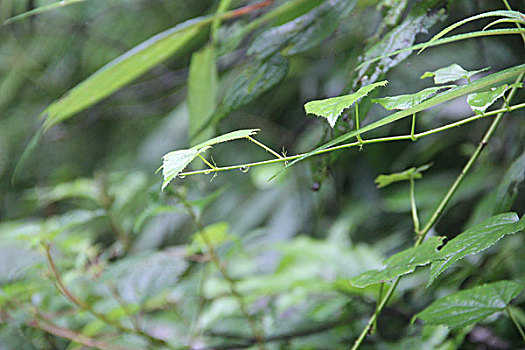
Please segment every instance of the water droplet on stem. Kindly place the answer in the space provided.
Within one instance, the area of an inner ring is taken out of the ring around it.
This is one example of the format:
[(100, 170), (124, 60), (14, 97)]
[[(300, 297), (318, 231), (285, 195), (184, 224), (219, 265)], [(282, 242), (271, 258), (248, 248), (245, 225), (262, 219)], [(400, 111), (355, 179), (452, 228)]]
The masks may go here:
[(249, 171), (250, 167), (246, 166), (244, 166), (240, 168), (240, 171), (244, 173), (247, 173)]

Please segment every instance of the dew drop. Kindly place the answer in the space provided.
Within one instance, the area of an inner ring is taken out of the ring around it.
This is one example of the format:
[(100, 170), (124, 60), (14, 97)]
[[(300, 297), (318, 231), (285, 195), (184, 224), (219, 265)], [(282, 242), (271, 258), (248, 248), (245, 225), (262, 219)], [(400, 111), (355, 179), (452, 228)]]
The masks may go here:
[(183, 179), (187, 176), (185, 175), (180, 174), (179, 173), (178, 178)]
[(248, 166), (244, 166), (240, 168), (240, 171), (244, 173), (247, 173), (248, 172), (250, 168)]
[(284, 164), (286, 166), (288, 166), (289, 162), (287, 161), (285, 161)]
[(207, 175), (211, 173), (211, 169), (206, 169), (204, 172), (205, 175)]

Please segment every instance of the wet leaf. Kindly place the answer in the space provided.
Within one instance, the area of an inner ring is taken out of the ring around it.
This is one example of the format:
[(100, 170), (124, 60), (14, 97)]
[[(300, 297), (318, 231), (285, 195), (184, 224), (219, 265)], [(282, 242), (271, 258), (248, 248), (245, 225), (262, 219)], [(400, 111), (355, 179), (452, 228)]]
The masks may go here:
[(419, 266), (423, 266), (428, 264), (435, 260), (438, 252), (437, 249), (442, 243), (444, 237), (429, 237), (424, 243), (417, 247), (412, 247), (394, 255), (385, 261), (382, 269), (378, 270), (371, 270), (354, 277), (350, 281), (351, 285), (355, 287), (363, 288), (369, 285), (380, 283), (394, 279), (397, 277), (411, 273)]
[(433, 77), (435, 84), (441, 84), (448, 83), (456, 81), (460, 79), (466, 79), (470, 82), (471, 78), (475, 75), (491, 68), (487, 67), (479, 70), (472, 71), (468, 71), (464, 69), (459, 65), (454, 63), (449, 66), (441, 68), (435, 71), (431, 72), (426, 72), (420, 77), (423, 79), (429, 77)]
[(444, 297), (437, 300), (424, 310), (416, 315), (415, 318), (419, 318), (429, 325), (446, 325), (451, 328), (459, 328), (478, 323), (487, 317), (499, 311), (503, 311), (508, 304), (524, 289), (524, 284), (512, 281), (500, 281), (494, 283), (482, 285), (477, 287), (461, 291)]
[(354, 104), (359, 99), (363, 97), (376, 88), (380, 86), (384, 86), (388, 83), (387, 80), (368, 85), (360, 89), (355, 93), (347, 95), (330, 98), (328, 99), (311, 101), (305, 104), (304, 106), (306, 113), (309, 113), (326, 118), (332, 128), (335, 126), (338, 118), (344, 110)]
[(505, 84), (496, 88), (492, 88), (488, 91), (471, 94), (467, 96), (467, 101), (473, 111), (477, 114), (483, 114), (495, 101), (504, 96), (507, 90), (513, 87), (517, 87), (521, 88), (523, 84), (513, 84), (509, 85)]
[(437, 255), (438, 261), (433, 262), (431, 268), (430, 276), (427, 287), (444, 271), (458, 261), (469, 255), (478, 253), (492, 246), (506, 235), (514, 234), (525, 229), (525, 215), (520, 221), (516, 213), (504, 213), (490, 218), (468, 229), (451, 240), (441, 249)]
[(200, 152), (196, 149), (184, 149), (170, 152), (162, 157), (163, 163), (161, 167), (162, 169), (164, 181), (163, 180), (162, 191), (166, 188), (173, 178), (175, 178), (179, 173), (183, 171), (186, 167)]
[(403, 110), (411, 108), (417, 105), (427, 99), (433, 96), (441, 90), (456, 87), (455, 85), (446, 85), (448, 86), (433, 87), (425, 89), (413, 94), (407, 94), (395, 96), (373, 99), (372, 102), (381, 104), (385, 109), (392, 110), (396, 109)]

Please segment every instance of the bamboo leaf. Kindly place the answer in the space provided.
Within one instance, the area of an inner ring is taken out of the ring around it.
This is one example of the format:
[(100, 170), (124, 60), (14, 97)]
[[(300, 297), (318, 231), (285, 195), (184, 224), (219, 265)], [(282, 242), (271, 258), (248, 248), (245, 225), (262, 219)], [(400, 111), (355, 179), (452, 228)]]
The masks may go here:
[(425, 101), (411, 108), (397, 112), (375, 122), (361, 128), (342, 135), (309, 152), (303, 156), (295, 160), (284, 167), (271, 178), (277, 176), (280, 172), (297, 163), (312, 156), (313, 155), (328, 148), (335, 146), (352, 138), (359, 134), (361, 135), (364, 133), (392, 123), (408, 116), (439, 104), (453, 99), (479, 90), (514, 77), (525, 71), (525, 63), (487, 76), (465, 85), (459, 86), (444, 92)]
[(354, 104), (359, 99), (363, 97), (376, 88), (380, 86), (385, 86), (388, 82), (385, 80), (368, 85), (360, 89), (356, 92), (352, 94), (330, 98), (328, 99), (311, 101), (305, 104), (304, 106), (306, 113), (314, 114), (326, 118), (332, 128), (335, 126), (338, 118), (344, 110)]
[(413, 94), (408, 94), (381, 98), (373, 99), (372, 102), (381, 104), (385, 109), (391, 110), (395, 109), (402, 110), (408, 109), (413, 107), (427, 99), (435, 95), (438, 91), (451, 88), (456, 87), (455, 85), (448, 85), (446, 86), (433, 87), (425, 89)]
[(414, 317), (421, 319), (428, 325), (446, 325), (451, 328), (459, 328), (478, 323), (487, 317), (499, 311), (503, 311), (512, 300), (520, 294), (525, 284), (512, 281), (501, 281), (483, 285), (455, 293), (444, 297), (437, 300), (424, 310)]
[(76, 86), (59, 99), (47, 107), (42, 114), (45, 118), (43, 127), (44, 131), (61, 122), (108, 96), (118, 89), (124, 86), (147, 71), (170, 57), (185, 46), (201, 29), (196, 26), (192, 26), (196, 21), (187, 21), (175, 27), (165, 31), (147, 40), (106, 65)]
[(425, 46), (420, 50), (420, 52), (424, 50), (429, 44), (445, 35), (454, 29), (467, 23), (478, 19), (490, 17), (503, 17), (507, 18), (514, 19), (521, 23), (525, 23), (525, 16), (517, 11), (499, 10), (497, 11), (492, 11), (469, 17), (463, 20), (457, 22), (444, 29), (437, 34), (427, 42)]
[[(206, 129), (206, 124), (214, 112), (217, 103), (218, 83), (218, 76), (215, 61), (215, 51), (213, 46), (209, 44), (199, 51), (195, 52), (192, 57), (189, 69), (187, 102), (190, 116), (189, 127), (190, 135), (202, 128)], [(211, 137), (211, 131), (206, 133), (201, 133), (199, 136), (200, 141)]]
[(450, 241), (442, 248), (437, 256), (439, 260), (432, 263), (430, 277), (427, 286), (433, 283), (437, 276), (438, 276), (456, 262), (469, 255), (478, 253), (492, 246), (506, 235), (514, 234), (525, 229), (525, 215), (520, 221), (516, 213), (504, 213), (490, 218), (481, 223), (470, 228), (460, 234)]
[(456, 81), (463, 78), (468, 80), (470, 82), (471, 78), (476, 74), (483, 72), (489, 69), (489, 67), (478, 70), (472, 71), (468, 71), (464, 69), (459, 65), (455, 63), (451, 65), (437, 70), (433, 72), (426, 72), (420, 77), (423, 79), (429, 77), (433, 77), (435, 84), (442, 84)]
[(437, 249), (442, 243), (444, 237), (430, 237), (421, 245), (417, 247), (412, 247), (394, 255), (385, 261), (382, 269), (378, 270), (370, 270), (350, 279), (351, 286), (363, 288), (369, 285), (380, 283), (391, 280), (397, 277), (413, 272), (417, 267), (426, 265), (435, 260), (438, 252)]

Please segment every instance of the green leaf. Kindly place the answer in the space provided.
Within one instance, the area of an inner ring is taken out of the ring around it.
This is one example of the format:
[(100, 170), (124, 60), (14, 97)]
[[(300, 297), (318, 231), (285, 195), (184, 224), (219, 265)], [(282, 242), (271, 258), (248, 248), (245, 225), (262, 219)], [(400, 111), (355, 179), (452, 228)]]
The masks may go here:
[(493, 214), (497, 214), (509, 210), (514, 202), (518, 194), (519, 186), (525, 179), (525, 151), (520, 157), (513, 162), (506, 172), (503, 178), (500, 182), (496, 190), (496, 197), (493, 206)]
[(12, 17), (8, 19), (1, 23), (2, 26), (4, 26), (14, 22), (22, 20), (26, 18), (52, 10), (66, 6), (75, 4), (87, 1), (85, 0), (69, 0), (65, 1), (61, 0), (54, 3), (38, 7), (20, 14)]
[(377, 183), (377, 188), (382, 188), (387, 186), (392, 183), (401, 181), (410, 180), (411, 178), (416, 179), (422, 178), (422, 172), (430, 168), (432, 164), (428, 164), (420, 167), (414, 167), (409, 169), (402, 172), (394, 173), (387, 175), (380, 174), (375, 180), (376, 185)]
[(372, 284), (382, 283), (412, 272), (419, 266), (424, 266), (435, 260), (438, 252), (437, 249), (442, 243), (444, 237), (429, 237), (424, 243), (417, 247), (412, 247), (394, 255), (385, 261), (382, 269), (378, 270), (370, 270), (350, 279), (351, 286), (362, 288)]
[(41, 115), (46, 118), (42, 130), (46, 130), (101, 100), (132, 81), (149, 70), (167, 59), (181, 49), (200, 31), (199, 27), (193, 25), (198, 21), (192, 20), (183, 23), (156, 35), (130, 50), (106, 65), (69, 91), (63, 96), (45, 109)]
[(407, 94), (395, 96), (373, 99), (372, 102), (381, 104), (385, 109), (392, 110), (394, 109), (403, 110), (411, 108), (417, 105), (427, 99), (433, 96), (440, 90), (456, 87), (455, 85), (449, 85), (445, 86), (433, 87), (425, 89), (413, 94)]
[[(410, 11), (403, 20), (403, 21), (386, 33), (376, 33), (382, 40), (375, 41), (374, 45), (367, 49), (364, 55), (359, 58), (359, 62), (363, 62), (356, 68), (356, 72), (351, 85), (351, 89), (356, 90), (363, 85), (383, 79), (386, 73), (411, 55), (410, 50), (403, 50), (414, 44), (417, 35), (421, 33), (427, 33), (437, 22), (446, 18), (446, 13), (442, 1), (434, 0), (426, 0), (415, 3)], [(400, 53), (394, 57), (385, 56), (383, 54), (394, 51)], [(404, 6), (397, 3), (390, 2), (387, 4), (397, 8)], [(375, 57), (382, 55), (382, 57), (372, 60)]]
[(271, 28), (255, 38), (248, 50), (248, 55), (252, 55), (260, 59), (264, 59), (279, 52), (284, 55), (289, 56), (297, 54), (308, 50), (318, 45), (330, 35), (336, 28), (341, 19), (348, 15), (355, 5), (356, 1), (340, 0), (326, 2), (303, 15), (291, 21), (276, 27)]
[(242, 129), (225, 134), (203, 142), (189, 149), (178, 150), (167, 153), (162, 157), (163, 163), (161, 167), (156, 171), (163, 170), (164, 182), (163, 180), (162, 190), (164, 190), (169, 183), (180, 173), (185, 169), (187, 165), (193, 161), (199, 154), (210, 148), (214, 145), (220, 143), (243, 138), (256, 134), (259, 129)]
[(198, 130), (203, 128), (209, 132), (199, 134), (200, 141), (207, 139), (212, 136), (210, 130), (206, 128), (206, 124), (214, 112), (217, 102), (218, 84), (217, 67), (216, 69), (214, 47), (210, 44), (199, 51), (195, 52), (192, 56), (189, 69), (187, 102), (190, 116), (189, 127), (190, 135), (194, 134)]
[(187, 165), (200, 153), (198, 149), (192, 149), (188, 149), (173, 151), (168, 153), (162, 157), (163, 163), (161, 167), (163, 171), (163, 175), (164, 179), (162, 187), (163, 191), (171, 181), (175, 177), (186, 168)]
[(419, 318), (429, 325), (446, 325), (451, 328), (459, 328), (478, 323), (487, 317), (499, 311), (503, 311), (512, 300), (520, 294), (524, 287), (523, 283), (511, 281), (501, 281), (483, 285), (455, 293), (444, 297), (437, 300), (424, 310), (416, 315), (415, 318)]
[(440, 260), (432, 262), (430, 276), (427, 287), (444, 271), (456, 262), (469, 255), (478, 253), (492, 246), (506, 235), (514, 234), (525, 229), (525, 215), (520, 221), (516, 213), (504, 213), (490, 218), (468, 229), (451, 240), (440, 250), (437, 258)]
[[(229, 226), (227, 222), (218, 222), (205, 227), (203, 230), (198, 232), (193, 235), (193, 239), (191, 244), (187, 248), (187, 254), (194, 254), (203, 251), (209, 251), (208, 244), (209, 242), (215, 249), (219, 246), (229, 241), (235, 240), (235, 237), (229, 234)], [(206, 239), (202, 238), (205, 234)]]
[[(287, 59), (279, 55), (275, 55), (262, 62), (258, 62), (247, 67), (243, 71), (235, 80), (231, 86), (227, 90), (223, 99), (217, 108), (215, 114), (206, 124), (215, 123), (221, 120), (231, 112), (244, 105), (248, 104), (283, 80), (287, 73), (289, 68), (289, 63)], [(194, 137), (202, 132), (202, 128), (191, 135)]]
[(379, 86), (384, 86), (389, 82), (385, 80), (368, 85), (360, 89), (355, 93), (347, 95), (330, 98), (328, 99), (311, 101), (305, 104), (304, 106), (306, 113), (313, 114), (326, 118), (332, 128), (334, 127), (343, 110), (349, 107), (359, 99), (365, 96), (370, 92)]
[(370, 131), (389, 124), (418, 112), (422, 111), (426, 109), (461, 96), (471, 93), (516, 76), (525, 71), (525, 63), (487, 76), (472, 82), (469, 84), (456, 87), (431, 98), (411, 108), (397, 112), (366, 126), (342, 135), (309, 152), (303, 156), (291, 162), (272, 177), (277, 176), (280, 172), (297, 163), (312, 156), (313, 155), (328, 148), (335, 146), (352, 138), (359, 134), (361, 135), (366, 132)]
[(135, 220), (133, 228), (133, 232), (138, 233), (142, 228), (146, 221), (152, 217), (156, 216), (156, 215), (180, 211), (182, 210), (174, 206), (168, 205), (157, 205), (152, 206), (141, 212), (141, 213)]
[(478, 19), (490, 17), (504, 17), (514, 19), (521, 23), (525, 23), (525, 19), (524, 15), (517, 11), (497, 10), (499, 11), (492, 11), (484, 13), (469, 17), (463, 20), (457, 22), (444, 29), (437, 34), (433, 37), (424, 45), (420, 51), (422, 51), (431, 43), (445, 35), (454, 29), (467, 23)]
[(442, 84), (456, 81), (463, 78), (468, 80), (470, 82), (472, 76), (481, 72), (483, 72), (489, 69), (489, 67), (484, 68), (479, 70), (472, 71), (468, 71), (464, 69), (459, 65), (454, 63), (449, 66), (439, 69), (433, 72), (426, 72), (420, 77), (423, 79), (429, 77), (434, 77), (435, 84)]
[(244, 138), (255, 135), (260, 129), (243, 129), (230, 132), (203, 142), (191, 148), (194, 149), (200, 149), (205, 147), (209, 147), (217, 144), (233, 140), (238, 139)]
[(519, 83), (520, 84), (513, 84), (509, 85), (505, 84), (501, 86), (496, 88), (492, 88), (488, 91), (477, 93), (475, 93), (468, 95), (467, 100), (472, 110), (477, 114), (483, 114), (495, 101), (504, 96), (507, 90), (513, 87), (521, 88), (523, 84)]

